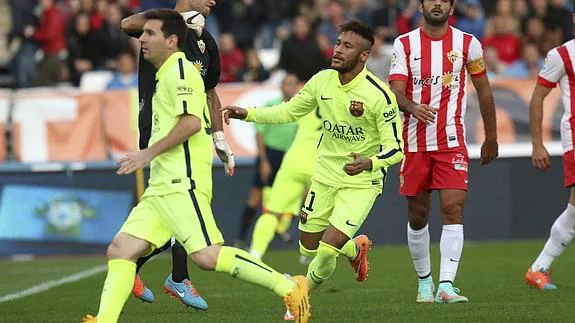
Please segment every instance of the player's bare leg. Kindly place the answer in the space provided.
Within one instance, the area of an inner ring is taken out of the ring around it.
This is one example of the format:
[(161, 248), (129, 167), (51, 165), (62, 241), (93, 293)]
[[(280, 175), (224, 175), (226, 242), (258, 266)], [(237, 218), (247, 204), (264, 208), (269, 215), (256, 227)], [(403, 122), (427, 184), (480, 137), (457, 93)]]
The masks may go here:
[(83, 322), (117, 322), (125, 302), (129, 296), (132, 289), (136, 271), (136, 262), (139, 257), (150, 249), (150, 244), (146, 241), (135, 237), (126, 233), (121, 232), (116, 235), (114, 239), (107, 249), (108, 267), (108, 271), (102, 292), (98, 314), (95, 318), (89, 315), (84, 318)]
[(430, 208), (430, 191), (421, 191), (417, 196), (411, 197), (407, 197), (408, 211), (407, 240), (410, 253), (414, 266), (416, 272), (418, 276), (418, 292), (416, 302), (421, 303), (433, 303), (435, 300), (434, 293), (435, 289), (431, 272), (430, 253), (429, 249), (430, 241), (428, 226), (428, 219)]
[(441, 212), (443, 220), (443, 226), (440, 243), (440, 251), (441, 257), (439, 283), (436, 296), (436, 303), (442, 303), (449, 304), (463, 302), (468, 302), (467, 298), (458, 294), (458, 289), (453, 287), (453, 282), (455, 279), (464, 243), (463, 224), (463, 211), (465, 204), (467, 193), (465, 190), (453, 189), (444, 189), (439, 191)]
[(575, 187), (572, 187), (569, 202), (566, 208), (560, 216), (556, 219), (551, 228), (550, 232), (550, 236), (540, 254), (529, 269), (525, 275), (525, 279), (526, 283), (539, 289), (550, 290), (557, 289), (556, 285), (551, 283), (551, 273), (550, 268), (553, 261), (563, 253), (575, 235)]
[(296, 322), (308, 322), (310, 317), (310, 307), (308, 295), (308, 290), (307, 279), (302, 276), (296, 276), (292, 278), (287, 275), (283, 275), (243, 250), (237, 248), (215, 245), (210, 246), (195, 252), (190, 255), (191, 259), (203, 270), (212, 270), (227, 273), (233, 277), (238, 278), (244, 281), (270, 289), (283, 298), (285, 305), (294, 316)]

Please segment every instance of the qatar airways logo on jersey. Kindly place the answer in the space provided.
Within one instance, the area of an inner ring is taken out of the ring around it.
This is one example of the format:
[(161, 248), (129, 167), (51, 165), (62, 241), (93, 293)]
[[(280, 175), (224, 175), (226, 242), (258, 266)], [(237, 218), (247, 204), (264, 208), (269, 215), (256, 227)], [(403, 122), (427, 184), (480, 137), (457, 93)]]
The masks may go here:
[(460, 79), (459, 75), (449, 72), (442, 75), (436, 75), (426, 78), (422, 78), (415, 76), (413, 78), (413, 85), (416, 86), (426, 87), (439, 84), (441, 83), (442, 87), (451, 88), (456, 84), (460, 83)]
[(323, 125), (324, 129), (328, 131), (333, 139), (337, 139), (344, 140), (348, 142), (356, 142), (365, 141), (366, 139), (364, 132), (362, 127), (355, 127), (348, 125), (342, 125), (333, 123), (328, 120), (324, 120)]

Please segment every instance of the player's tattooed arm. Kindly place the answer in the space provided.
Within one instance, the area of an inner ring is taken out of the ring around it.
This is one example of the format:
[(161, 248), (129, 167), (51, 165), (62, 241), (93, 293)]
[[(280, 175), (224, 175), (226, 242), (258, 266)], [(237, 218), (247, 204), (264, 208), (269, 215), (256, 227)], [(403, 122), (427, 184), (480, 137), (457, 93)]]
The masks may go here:
[(392, 90), (396, 97), (399, 108), (402, 112), (407, 113), (414, 116), (418, 121), (426, 123), (431, 123), (435, 122), (436, 109), (428, 105), (422, 104), (417, 104), (409, 99), (405, 96), (405, 92), (406, 84), (401, 81), (391, 81), (390, 86)]
[(207, 100), (211, 118), (211, 125), (212, 137), (215, 149), (219, 159), (223, 162), (225, 171), (228, 176), (233, 176), (235, 168), (235, 161), (233, 153), (227, 142), (226, 142), (223, 130), (223, 126), (221, 106), (221, 102), (215, 88), (207, 91)]
[(134, 37), (138, 37), (143, 31), (143, 27), (146, 21), (144, 17), (145, 11), (140, 13), (134, 14), (126, 18), (121, 21), (121, 30), (129, 36)]
[(210, 111), (211, 117), (211, 128), (212, 132), (223, 131), (223, 126), (221, 106), (221, 102), (215, 88), (211, 89), (206, 92), (208, 101), (208, 106)]
[(481, 149), (481, 164), (484, 165), (489, 163), (498, 156), (497, 130), (496, 121), (496, 113), (494, 101), (487, 75), (484, 74), (479, 76), (471, 78), (474, 86), (477, 92), (479, 103), (485, 131), (485, 140)]

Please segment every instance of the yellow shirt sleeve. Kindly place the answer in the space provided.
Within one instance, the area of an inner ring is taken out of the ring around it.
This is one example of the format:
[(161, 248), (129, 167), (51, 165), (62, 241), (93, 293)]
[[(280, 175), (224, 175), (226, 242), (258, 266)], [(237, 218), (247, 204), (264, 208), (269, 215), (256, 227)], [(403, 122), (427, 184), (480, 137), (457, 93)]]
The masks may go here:
[(316, 95), (317, 74), (307, 82), (299, 93), (287, 102), (284, 102), (274, 106), (265, 108), (247, 108), (248, 113), (245, 121), (258, 123), (271, 124), (288, 123), (293, 122), (306, 115), (318, 106)]

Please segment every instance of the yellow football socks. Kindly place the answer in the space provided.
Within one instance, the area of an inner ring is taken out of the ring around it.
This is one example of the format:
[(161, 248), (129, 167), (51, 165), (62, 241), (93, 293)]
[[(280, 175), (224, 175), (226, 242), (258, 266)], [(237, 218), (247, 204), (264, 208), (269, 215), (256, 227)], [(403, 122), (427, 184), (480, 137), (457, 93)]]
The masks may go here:
[(340, 250), (330, 245), (320, 241), (316, 256), (310, 263), (308, 267), (307, 277), (309, 289), (311, 290), (320, 285), (332, 275), (335, 270), (337, 263), (337, 259), (340, 254)]
[(281, 234), (285, 234), (290, 228), (292, 223), (293, 215), (289, 213), (284, 213), (280, 218), (279, 224), (277, 225), (276, 232), (281, 235)]
[(273, 239), (275, 235), (276, 228), (278, 224), (278, 218), (270, 213), (265, 213), (260, 216), (255, 225), (252, 238), (252, 242), (250, 248), (250, 254), (258, 258), (262, 258), (267, 250), (269, 245)]
[(346, 242), (346, 243), (341, 249), (341, 254), (346, 256), (348, 259), (353, 260), (357, 257), (357, 250), (355, 242), (353, 239), (351, 239)]
[(120, 314), (125, 302), (129, 296), (133, 287), (136, 271), (136, 264), (130, 261), (121, 259), (116, 259), (108, 261), (108, 273), (103, 288), (101, 296), (99, 311), (97, 316), (98, 322), (107, 323), (113, 323), (117, 322)]
[(254, 284), (271, 289), (277, 294), (282, 297), (292, 291), (295, 285), (294, 281), (260, 261), (243, 250), (231, 247), (223, 246), (220, 250), (217, 260), (215, 271), (228, 273), (233, 277)]

